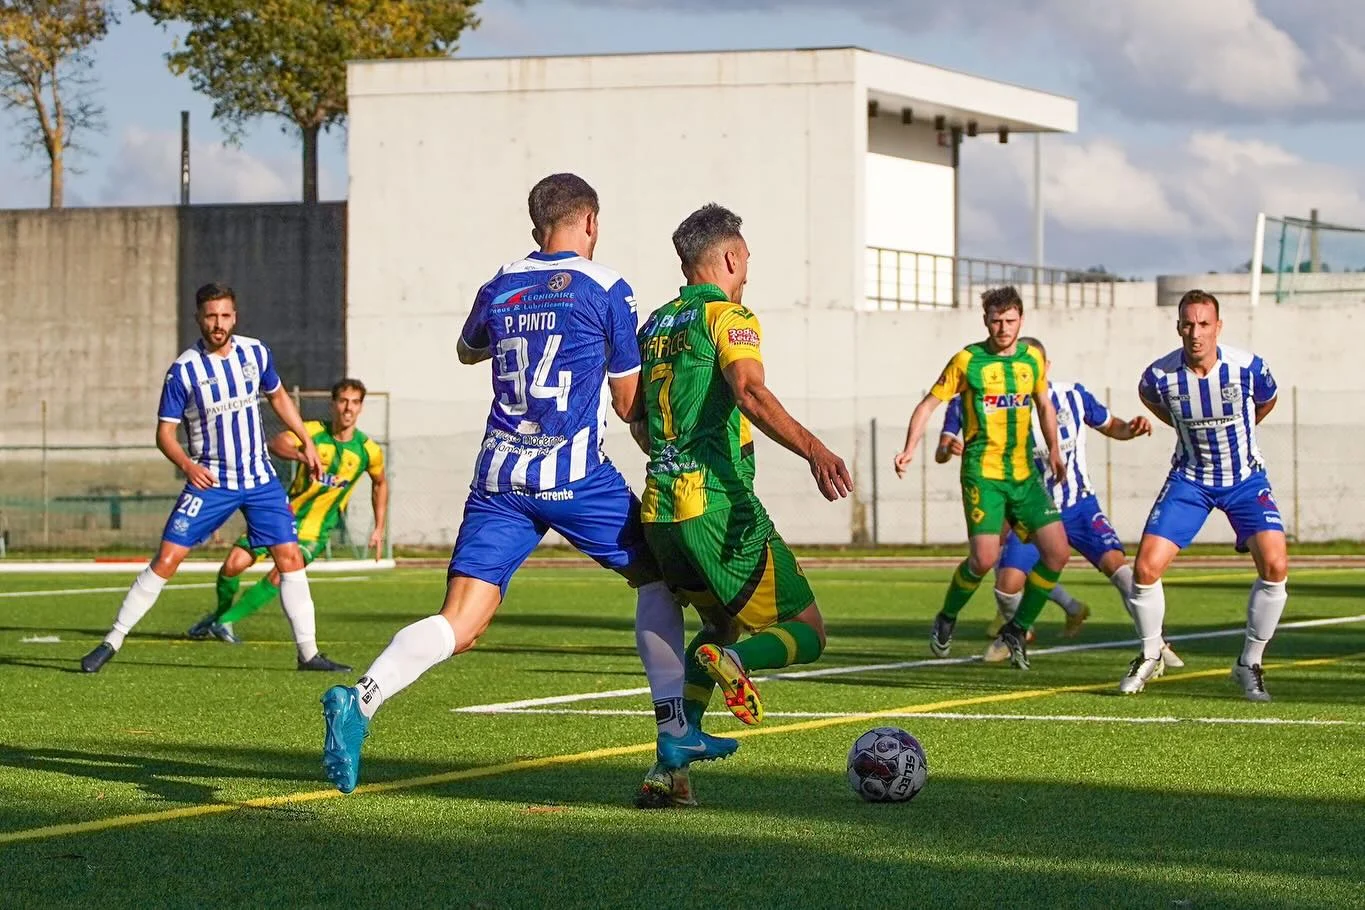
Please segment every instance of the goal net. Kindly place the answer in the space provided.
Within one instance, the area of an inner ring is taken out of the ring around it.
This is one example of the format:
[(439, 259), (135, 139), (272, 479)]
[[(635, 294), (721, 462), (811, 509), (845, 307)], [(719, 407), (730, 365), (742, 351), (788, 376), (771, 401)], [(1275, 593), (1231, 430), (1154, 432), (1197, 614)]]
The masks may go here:
[(1257, 218), (1253, 255), (1248, 265), (1251, 275), (1251, 303), (1334, 304), (1365, 301), (1365, 228), (1329, 223), (1315, 217), (1305, 218), (1259, 214)]

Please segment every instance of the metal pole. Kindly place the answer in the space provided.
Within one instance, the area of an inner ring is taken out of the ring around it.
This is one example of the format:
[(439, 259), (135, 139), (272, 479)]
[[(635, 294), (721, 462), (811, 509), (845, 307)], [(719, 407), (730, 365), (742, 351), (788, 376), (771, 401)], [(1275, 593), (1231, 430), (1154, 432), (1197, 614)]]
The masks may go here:
[(1299, 419), (1298, 388), (1296, 384), (1292, 389), (1291, 401), (1292, 405), (1292, 490), (1294, 517), (1293, 521), (1294, 539), (1297, 543), (1300, 539), (1300, 515), (1299, 452)]
[[(927, 483), (928, 470), (927, 466), (929, 454), (928, 439), (930, 434), (926, 432), (921, 439), (921, 451), (920, 456), (921, 474), (921, 544), (928, 544), (928, 506)], [(921, 401), (927, 392), (922, 392), (920, 396)]]
[(961, 306), (957, 265), (960, 254), (959, 243), (960, 229), (960, 148), (962, 140), (962, 127), (952, 127), (951, 132), (951, 165), (953, 169), (953, 243), (952, 247), (953, 263), (953, 307)]
[(1278, 256), (1276, 270), (1276, 304), (1283, 302), (1283, 279), (1285, 259), (1286, 233), (1288, 225), (1288, 221), (1280, 220), (1280, 237), (1278, 247)]
[(1034, 135), (1034, 235), (1033, 253), (1035, 278), (1044, 266), (1044, 230), (1045, 222), (1043, 196), (1042, 167), (1042, 133), (1037, 131)]
[(48, 548), (50, 544), (50, 514), (47, 434), (48, 403), (45, 399), (41, 401), (41, 492), (43, 504), (42, 536), (44, 548)]
[(1321, 264), (1319, 240), (1319, 227), (1318, 210), (1314, 207), (1310, 212), (1310, 233), (1309, 237), (1310, 255), (1310, 272), (1316, 273), (1321, 270)]
[(870, 423), (871, 490), (871, 517), (872, 521), (871, 538), (873, 546), (879, 545), (879, 519), (878, 510), (879, 496), (878, 473), (879, 463), (877, 424), (877, 420), (874, 416)]
[(181, 110), (181, 154), (180, 177), (180, 205), (190, 205), (190, 152), (189, 129), (189, 111)]

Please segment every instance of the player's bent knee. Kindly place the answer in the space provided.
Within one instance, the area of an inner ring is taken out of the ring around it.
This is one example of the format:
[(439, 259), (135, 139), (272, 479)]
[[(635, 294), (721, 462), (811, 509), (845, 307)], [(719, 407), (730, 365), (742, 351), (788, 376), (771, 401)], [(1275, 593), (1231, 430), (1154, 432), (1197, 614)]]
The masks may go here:
[(812, 602), (809, 606), (796, 616), (795, 620), (811, 627), (815, 632), (819, 642), (821, 654), (826, 646), (827, 638), (822, 615), (816, 603)]

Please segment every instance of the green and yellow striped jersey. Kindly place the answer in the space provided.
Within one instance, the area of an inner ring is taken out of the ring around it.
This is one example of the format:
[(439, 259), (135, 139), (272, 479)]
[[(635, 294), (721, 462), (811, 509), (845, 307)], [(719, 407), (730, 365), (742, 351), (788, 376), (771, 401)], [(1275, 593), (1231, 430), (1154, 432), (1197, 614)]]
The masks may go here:
[(962, 469), (963, 475), (995, 480), (1023, 480), (1036, 475), (1036, 467), (1032, 458), (1032, 425), (1033, 395), (1048, 395), (1044, 356), (1037, 348), (1018, 343), (1013, 354), (1008, 356), (992, 352), (983, 342), (966, 346), (951, 359), (930, 393), (945, 403), (962, 394), (964, 447)]
[(642, 499), (642, 520), (648, 523), (680, 522), (708, 512), (729, 508), (736, 497), (751, 496), (755, 468), (751, 425), (736, 406), (733, 394), (721, 371), (728, 365), (744, 358), (760, 359), (761, 330), (755, 314), (730, 300), (716, 285), (683, 286), (678, 297), (653, 313), (639, 333), (650, 446), (645, 490)]
[[(324, 473), (314, 480), (303, 465), (297, 465), (288, 493), (301, 541), (316, 541), (324, 538), (335, 525), (344, 511), (362, 473), (368, 473), (372, 479), (382, 477), (385, 468), (382, 448), (357, 428), (349, 441), (341, 442), (332, 436), (329, 425), (322, 421), (307, 421), (305, 427), (317, 447)], [(298, 445), (297, 437), (290, 434), (291, 441)]]

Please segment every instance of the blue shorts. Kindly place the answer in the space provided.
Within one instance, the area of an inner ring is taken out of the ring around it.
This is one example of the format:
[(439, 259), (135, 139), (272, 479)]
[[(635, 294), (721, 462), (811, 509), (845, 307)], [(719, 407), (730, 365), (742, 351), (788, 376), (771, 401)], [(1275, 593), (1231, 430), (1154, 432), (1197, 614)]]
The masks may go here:
[(615, 466), (605, 461), (585, 478), (542, 493), (488, 493), (471, 490), (447, 574), (473, 577), (498, 586), (504, 597), (512, 576), (550, 529), (556, 531), (581, 552), (622, 575), (635, 586), (661, 578), (647, 546), (639, 516), (640, 504)]
[(1169, 476), (1150, 512), (1144, 532), (1170, 540), (1182, 549), (1192, 542), (1212, 510), (1217, 509), (1225, 513), (1236, 536), (1236, 550), (1246, 553), (1248, 541), (1256, 534), (1267, 531), (1284, 532), (1283, 521), (1267, 477), (1263, 472), (1258, 472), (1233, 487), (1216, 487), (1206, 486), (1174, 473)]
[[(1086, 496), (1073, 505), (1062, 510), (1062, 521), (1071, 547), (1097, 568), (1103, 556), (1110, 551), (1123, 552), (1123, 546), (1111, 523), (1100, 507), (1098, 499), (1093, 496)], [(1026, 573), (1038, 562), (1040, 555), (1035, 544), (1021, 542), (1012, 530), (1006, 539), (997, 568), (1014, 568)]]
[(283, 486), (276, 480), (268, 484), (247, 490), (230, 490), (217, 487), (201, 490), (189, 485), (184, 488), (165, 526), (162, 540), (192, 548), (204, 542), (237, 511), (241, 510), (246, 520), (248, 540), (252, 548), (298, 542), (293, 515)]

